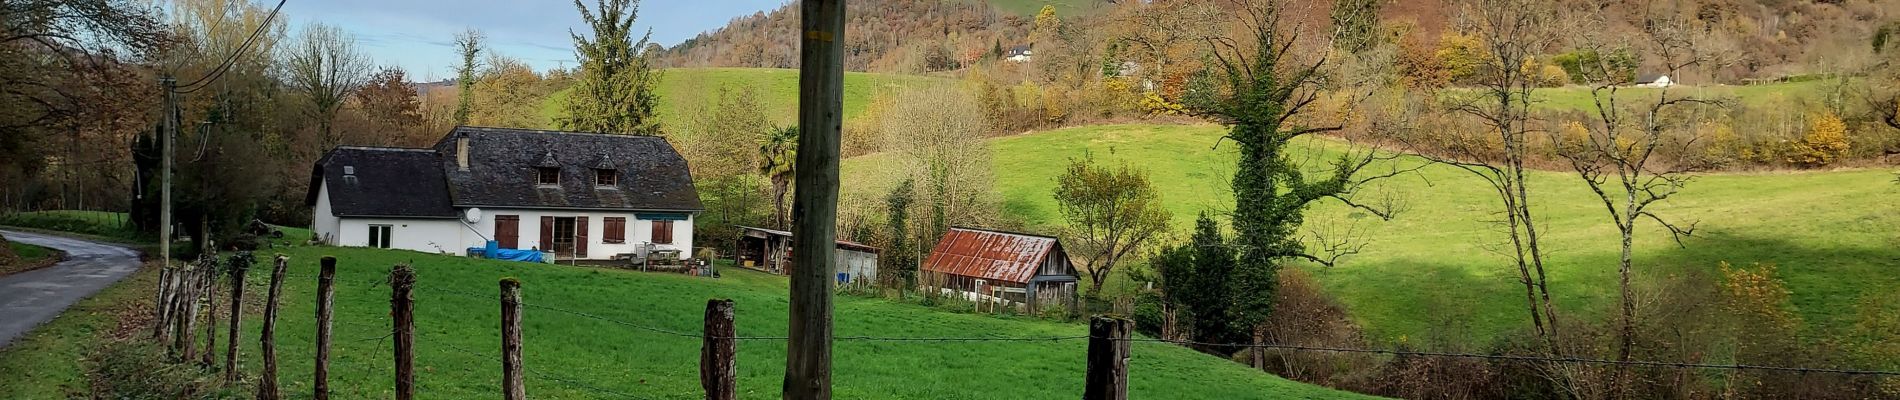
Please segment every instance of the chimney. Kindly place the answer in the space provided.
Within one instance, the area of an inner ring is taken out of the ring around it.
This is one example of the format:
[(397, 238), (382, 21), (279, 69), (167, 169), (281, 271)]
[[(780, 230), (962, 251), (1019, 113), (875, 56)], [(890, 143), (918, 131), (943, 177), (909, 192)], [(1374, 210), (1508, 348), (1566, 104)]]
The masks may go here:
[(457, 133), (457, 159), (459, 170), (465, 172), (469, 170), (469, 136), (465, 133)]

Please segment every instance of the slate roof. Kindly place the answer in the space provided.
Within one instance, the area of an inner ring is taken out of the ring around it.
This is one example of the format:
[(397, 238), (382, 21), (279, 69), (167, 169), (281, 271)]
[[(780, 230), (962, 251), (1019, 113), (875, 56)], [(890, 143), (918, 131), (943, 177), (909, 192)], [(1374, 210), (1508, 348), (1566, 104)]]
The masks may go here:
[(1034, 278), (1046, 258), (1053, 256), (1066, 257), (1057, 239), (1053, 237), (958, 227), (953, 227), (944, 235), (920, 268), (926, 271), (1025, 284)]
[[(702, 209), (686, 160), (663, 138), (657, 137), (463, 126), (454, 129), (434, 146), (435, 153), (442, 154), (439, 173), (447, 179), (449, 197), (455, 207), (498, 207), (698, 211)], [(536, 167), (555, 167), (560, 169), (560, 184), (556, 186), (536, 185)], [(469, 137), (469, 169), (463, 172), (456, 163), (457, 138)], [(617, 183), (610, 187), (596, 187), (595, 169), (617, 170)]]
[(382, 148), (342, 146), (330, 151), (314, 165), (306, 205), (316, 204), (320, 183), (328, 185), (332, 213), (337, 216), (393, 216), (435, 218), (453, 218), (459, 215), (449, 202), (449, 194), (436, 152), (424, 149)]

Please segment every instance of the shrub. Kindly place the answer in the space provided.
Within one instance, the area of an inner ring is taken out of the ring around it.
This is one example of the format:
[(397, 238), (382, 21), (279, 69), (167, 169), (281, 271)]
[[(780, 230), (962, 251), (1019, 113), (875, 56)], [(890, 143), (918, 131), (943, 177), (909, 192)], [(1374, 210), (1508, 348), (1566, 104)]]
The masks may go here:
[(1834, 163), (1851, 148), (1851, 143), (1846, 131), (1846, 125), (1840, 118), (1832, 113), (1820, 113), (1809, 116), (1809, 130), (1801, 139), (1791, 143), (1787, 162), (1806, 167), (1819, 167)]

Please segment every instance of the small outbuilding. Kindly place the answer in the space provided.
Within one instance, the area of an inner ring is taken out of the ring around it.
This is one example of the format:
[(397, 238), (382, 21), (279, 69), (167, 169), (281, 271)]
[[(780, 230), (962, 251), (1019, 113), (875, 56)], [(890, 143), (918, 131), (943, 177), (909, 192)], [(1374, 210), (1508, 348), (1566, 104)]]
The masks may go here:
[(953, 227), (942, 237), (920, 268), (922, 284), (947, 293), (959, 293), (974, 301), (1021, 304), (1031, 310), (1057, 305), (1072, 309), (1076, 303), (1078, 275), (1070, 259), (1056, 237), (962, 227)]
[(1674, 83), (1668, 75), (1656, 74), (1641, 75), (1633, 84), (1640, 87), (1661, 88), (1666, 88), (1674, 85)]
[[(791, 232), (757, 227), (735, 226), (741, 231), (735, 245), (735, 260), (741, 266), (782, 274), (789, 274), (794, 266), (791, 258), (793, 238)], [(877, 276), (878, 257), (882, 250), (878, 248), (850, 241), (837, 240), (835, 250), (834, 272), (838, 275), (839, 284), (874, 283)]]

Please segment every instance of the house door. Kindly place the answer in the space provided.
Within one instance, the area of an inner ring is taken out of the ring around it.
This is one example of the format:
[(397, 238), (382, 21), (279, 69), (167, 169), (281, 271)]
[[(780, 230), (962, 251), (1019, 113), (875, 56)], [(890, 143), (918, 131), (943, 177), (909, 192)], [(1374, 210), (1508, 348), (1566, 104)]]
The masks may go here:
[(509, 249), (518, 249), (519, 237), (519, 216), (513, 215), (499, 215), (495, 217), (495, 238), (500, 248)]
[(551, 250), (555, 252), (557, 258), (568, 257), (573, 257), (576, 253), (576, 219), (571, 217), (558, 217), (553, 218), (552, 241)]

